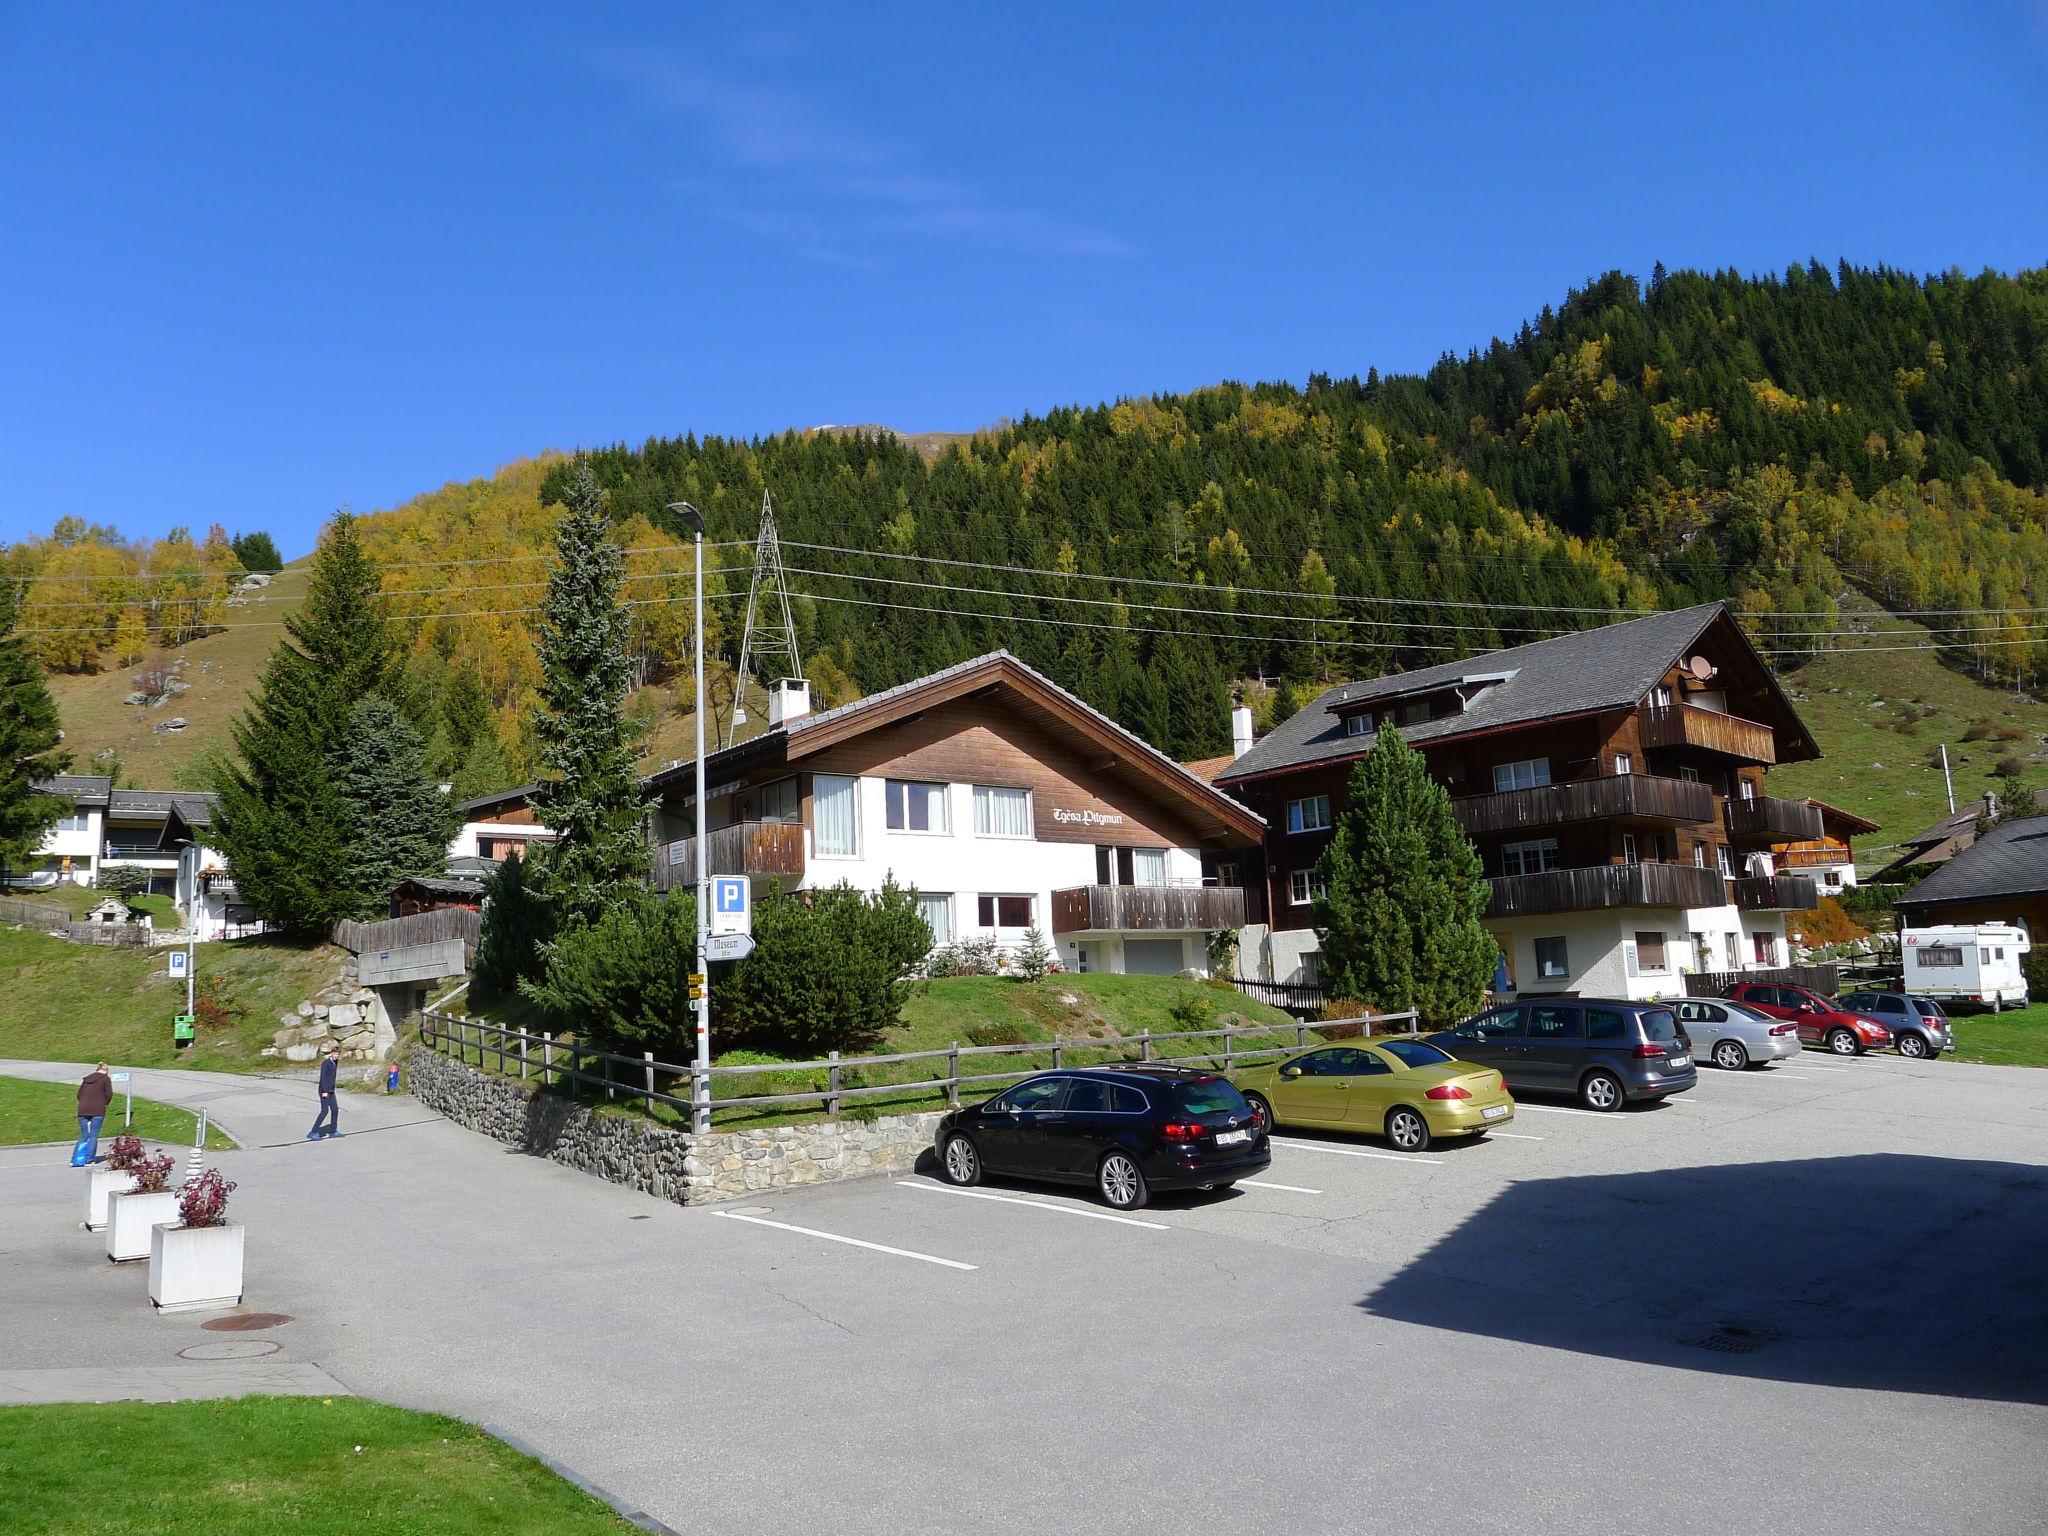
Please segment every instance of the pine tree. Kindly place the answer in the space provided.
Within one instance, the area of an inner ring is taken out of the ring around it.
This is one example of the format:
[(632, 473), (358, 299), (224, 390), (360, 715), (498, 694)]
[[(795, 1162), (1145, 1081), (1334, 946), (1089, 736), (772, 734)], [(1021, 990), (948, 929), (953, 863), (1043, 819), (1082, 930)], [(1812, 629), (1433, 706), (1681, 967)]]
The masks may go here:
[(541, 821), (557, 835), (541, 860), (541, 884), (563, 927), (590, 922), (622, 903), (645, 881), (649, 869), (632, 728), (623, 708), (630, 684), (626, 613), (618, 604), (624, 561), (605, 509), (605, 498), (585, 462), (573, 481), (556, 532), (556, 562), (550, 574), (538, 649), (542, 678), (533, 722), (544, 770), (533, 805)]
[(215, 832), (242, 897), (266, 922), (300, 936), (324, 935), (339, 919), (367, 915), (371, 896), (350, 882), (356, 861), (349, 808), (336, 786), (333, 763), (348, 733), (352, 713), (391, 673), (393, 656), (374, 564), (360, 544), (355, 518), (341, 513), (330, 523), (315, 558), (305, 607), (285, 621), (287, 635), (271, 652), (249, 712), (231, 728), (236, 759), (221, 772)]
[(282, 568), (282, 561), (270, 535), (263, 530), (237, 536), (231, 542), (232, 553), (247, 572), (276, 572)]
[(1320, 938), (1323, 982), (1330, 995), (1361, 998), (1382, 1011), (1417, 1010), (1425, 1024), (1447, 1024), (1478, 1006), (1494, 970), (1499, 945), (1480, 922), (1489, 895), (1477, 852), (1453, 816), (1447, 791), (1430, 778), (1421, 755), (1408, 746), (1391, 724), (1382, 724), (1372, 751), (1355, 766), (1347, 788), (1348, 801), (1318, 867), (1327, 890), (1313, 905), (1313, 919)]
[(449, 842), (460, 826), (452, 799), (442, 793), (428, 771), (422, 739), (391, 701), (374, 693), (356, 704), (345, 739), (335, 748), (329, 763), (346, 818), (347, 858), (341, 873), (347, 885), (361, 896), (366, 912), (382, 906), (398, 883), (410, 877), (439, 874), (445, 869)]
[[(474, 986), (480, 1000), (514, 997), (522, 980), (540, 976), (545, 948), (553, 933), (552, 916), (544, 898), (536, 890), (525, 862), (515, 850), (502, 862), (485, 886), (481, 931), (473, 962)], [(682, 893), (682, 900), (692, 900), (688, 893)]]
[(42, 664), (24, 636), (15, 635), (15, 607), (11, 587), (0, 589), (0, 869), (18, 869), (29, 864), (49, 827), (73, 808), (64, 797), (37, 792), (34, 785), (68, 769), (70, 756), (58, 749), (63, 737), (56, 708), (45, 685)]

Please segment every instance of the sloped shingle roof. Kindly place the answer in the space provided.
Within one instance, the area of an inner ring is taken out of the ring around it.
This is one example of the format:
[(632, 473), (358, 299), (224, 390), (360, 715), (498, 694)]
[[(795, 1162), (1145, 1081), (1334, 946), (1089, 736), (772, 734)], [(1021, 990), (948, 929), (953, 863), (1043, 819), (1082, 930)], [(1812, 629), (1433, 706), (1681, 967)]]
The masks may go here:
[(35, 783), (34, 789), (40, 792), (67, 796), (80, 806), (106, 806), (111, 788), (109, 776), (62, 774)]
[(1960, 851), (1899, 898), (1900, 905), (1907, 908), (2048, 892), (2048, 816), (2005, 822)]

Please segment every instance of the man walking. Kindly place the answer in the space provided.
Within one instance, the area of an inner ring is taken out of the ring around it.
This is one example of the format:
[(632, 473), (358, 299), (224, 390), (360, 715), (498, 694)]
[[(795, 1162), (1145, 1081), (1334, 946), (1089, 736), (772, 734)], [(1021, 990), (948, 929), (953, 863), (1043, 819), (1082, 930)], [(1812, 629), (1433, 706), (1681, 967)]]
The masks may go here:
[(107, 1065), (102, 1061), (82, 1080), (77, 1097), (77, 1112), (80, 1136), (73, 1157), (73, 1166), (85, 1166), (98, 1160), (97, 1143), (101, 1127), (112, 1097), (113, 1088)]
[(307, 1139), (319, 1139), (323, 1136), (339, 1136), (338, 1126), (337, 1075), (340, 1046), (331, 1044), (321, 1066), (319, 1078), (320, 1109)]

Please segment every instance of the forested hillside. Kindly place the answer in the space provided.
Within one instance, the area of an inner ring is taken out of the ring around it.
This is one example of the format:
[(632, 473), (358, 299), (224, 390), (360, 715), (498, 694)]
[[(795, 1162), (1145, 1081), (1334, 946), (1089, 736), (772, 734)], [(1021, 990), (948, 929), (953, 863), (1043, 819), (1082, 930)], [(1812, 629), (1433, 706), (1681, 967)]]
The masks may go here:
[[(752, 537), (764, 489), (774, 496), (807, 669), (827, 702), (878, 689), (995, 646), (1006, 646), (1176, 754), (1222, 751), (1230, 690), (1243, 682), (1268, 718), (1294, 708), (1326, 681), (1426, 663), (1654, 607), (1726, 596), (1785, 669), (1828, 646), (1942, 648), (1947, 664), (1993, 683), (2038, 681), (2048, 598), (2048, 272), (1932, 277), (1814, 265), (1763, 279), (1689, 273), (1605, 277), (1504, 339), (1415, 376), (1325, 377), (1065, 408), (933, 447), (869, 429), (786, 434), (750, 442), (683, 436), (592, 453), (627, 546), (649, 744), (679, 743), (687, 696), (688, 557), (664, 506), (690, 500), (710, 523), (714, 709), (727, 709)], [(446, 770), (473, 787), (529, 770), (533, 608), (568, 461), (558, 456), (513, 464), (493, 479), (449, 486), (370, 520), (364, 532), (413, 635), (412, 700)], [(1838, 634), (1838, 602), (1856, 592), (1919, 621)], [(61, 593), (18, 546), (8, 567), (47, 603), (96, 589), (67, 567)], [(114, 643), (52, 663), (89, 669), (123, 652)]]

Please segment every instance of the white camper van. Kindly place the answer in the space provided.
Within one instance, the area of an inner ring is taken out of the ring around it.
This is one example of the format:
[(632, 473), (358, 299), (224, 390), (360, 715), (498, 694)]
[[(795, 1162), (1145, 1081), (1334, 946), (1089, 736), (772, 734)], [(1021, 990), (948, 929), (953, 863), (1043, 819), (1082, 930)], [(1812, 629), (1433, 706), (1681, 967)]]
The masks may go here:
[(1994, 1010), (2027, 1003), (2027, 988), (2020, 961), (2031, 945), (2026, 930), (2006, 923), (1907, 929), (1901, 936), (1904, 992), (1948, 1002), (1983, 1005)]

